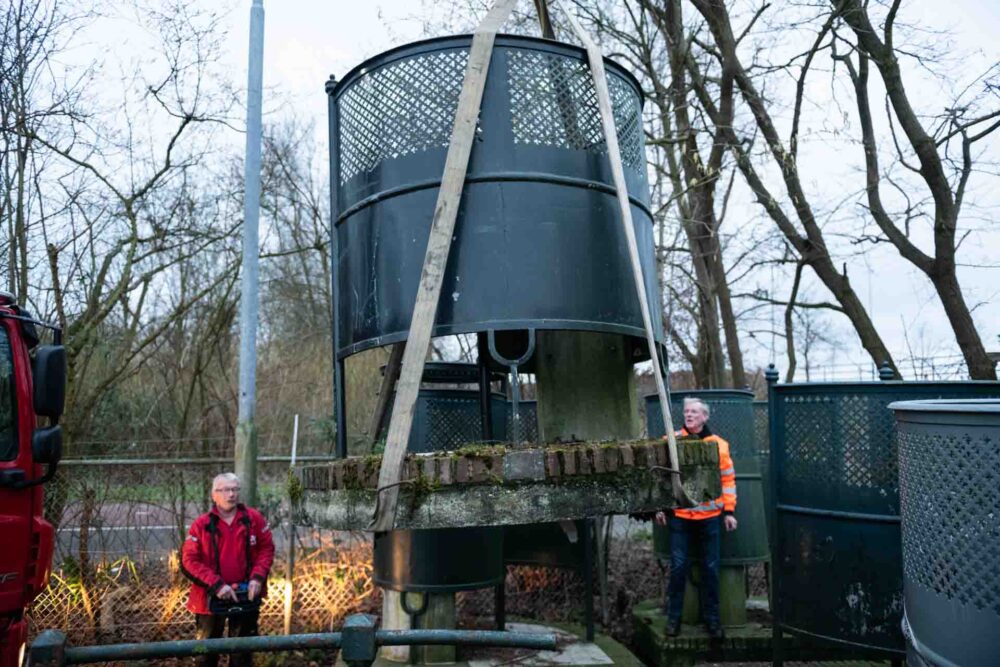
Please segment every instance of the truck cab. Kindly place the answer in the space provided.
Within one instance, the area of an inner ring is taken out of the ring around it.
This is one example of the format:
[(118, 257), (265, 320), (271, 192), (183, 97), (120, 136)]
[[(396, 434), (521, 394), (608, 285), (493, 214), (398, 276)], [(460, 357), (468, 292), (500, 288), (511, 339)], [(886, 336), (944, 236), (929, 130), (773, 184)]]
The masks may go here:
[[(21, 664), (27, 635), (27, 623), (23, 614), (47, 584), (53, 554), (54, 532), (52, 525), (43, 518), (43, 484), (53, 476), (61, 454), (62, 436), (58, 421), (63, 409), (66, 375), (66, 357), (59, 330), (33, 319), (15, 303), (12, 295), (0, 291), (0, 667), (13, 667)], [(39, 345), (38, 327), (54, 328), (55, 345)]]

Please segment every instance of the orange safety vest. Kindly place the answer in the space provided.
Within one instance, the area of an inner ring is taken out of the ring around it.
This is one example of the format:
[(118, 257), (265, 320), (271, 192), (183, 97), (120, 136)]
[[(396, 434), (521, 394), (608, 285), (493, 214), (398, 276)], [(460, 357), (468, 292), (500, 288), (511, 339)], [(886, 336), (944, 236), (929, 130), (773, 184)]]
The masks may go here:
[[(735, 471), (728, 442), (715, 434), (711, 434), (702, 438), (705, 443), (714, 443), (718, 446), (720, 471), (722, 490), (722, 495), (713, 500), (703, 502), (693, 508), (685, 509), (675, 509), (674, 514), (677, 518), (692, 520), (702, 520), (717, 517), (724, 511), (730, 513), (735, 512), (737, 497)], [(694, 437), (683, 428), (675, 434), (679, 437)]]

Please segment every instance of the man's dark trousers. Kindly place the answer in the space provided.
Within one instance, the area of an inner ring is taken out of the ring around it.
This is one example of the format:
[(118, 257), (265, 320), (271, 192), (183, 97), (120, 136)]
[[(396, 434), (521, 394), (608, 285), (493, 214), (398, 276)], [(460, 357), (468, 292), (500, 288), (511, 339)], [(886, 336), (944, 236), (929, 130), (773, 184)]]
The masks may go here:
[[(197, 634), (197, 639), (222, 638), (227, 618), (229, 622), (229, 637), (246, 637), (258, 635), (258, 625), (259, 609), (248, 613), (228, 616), (207, 614), (196, 614)], [(251, 667), (252, 661), (252, 653), (240, 653), (238, 654), (230, 654), (230, 667)], [(202, 667), (215, 667), (218, 663), (218, 654), (201, 656), (198, 664)]]
[(702, 617), (710, 627), (720, 624), (719, 581), (721, 517), (698, 520), (688, 520), (670, 516), (669, 523), (671, 546), (671, 566), (668, 587), (667, 618), (679, 624), (683, 608), (683, 599), (690, 562), (690, 548), (696, 541), (700, 543), (702, 554)]

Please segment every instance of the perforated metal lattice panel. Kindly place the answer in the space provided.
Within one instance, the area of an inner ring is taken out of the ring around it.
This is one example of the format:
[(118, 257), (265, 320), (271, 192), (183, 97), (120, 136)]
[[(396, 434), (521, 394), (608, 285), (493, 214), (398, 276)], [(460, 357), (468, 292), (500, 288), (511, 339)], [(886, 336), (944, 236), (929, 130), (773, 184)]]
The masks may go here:
[(767, 401), (754, 401), (753, 406), (754, 430), (758, 453), (762, 460), (766, 460), (769, 454), (770, 448), (769, 414)]
[(902, 504), (904, 572), (906, 579), (950, 600), (1000, 615), (1000, 575), (995, 567), (1000, 550), (1000, 504), (997, 493), (1000, 486), (1000, 442), (981, 432), (974, 435), (959, 432), (934, 435), (904, 427), (899, 434), (900, 460), (900, 489)]
[(451, 49), (402, 59), (381, 67), (360, 78), (340, 96), (340, 180), (342, 184), (357, 174), (372, 170), (383, 160), (396, 158), (433, 148), (448, 147), (468, 57), (468, 49)]
[(840, 487), (845, 490), (864, 489), (879, 493), (888, 500), (898, 498), (898, 490), (895, 434), (895, 420), (886, 405), (909, 396), (880, 392), (793, 396), (784, 397), (782, 431), (784, 442), (783, 475), (788, 483), (813, 484), (821, 475), (824, 485)]
[[(551, 146), (604, 153), (607, 149), (598, 108), (596, 93), (589, 68), (586, 62), (557, 55), (528, 50), (510, 50), (508, 54), (508, 81), (510, 96), (512, 129), (516, 143)], [(623, 164), (635, 168), (642, 163), (642, 131), (639, 99), (631, 87), (619, 77), (610, 72), (607, 78)]]
[(429, 436), (432, 450), (452, 450), (481, 440), (481, 422), (480, 409), (477, 396), (473, 395), (470, 399), (452, 398), (432, 398), (427, 401), (426, 411)]

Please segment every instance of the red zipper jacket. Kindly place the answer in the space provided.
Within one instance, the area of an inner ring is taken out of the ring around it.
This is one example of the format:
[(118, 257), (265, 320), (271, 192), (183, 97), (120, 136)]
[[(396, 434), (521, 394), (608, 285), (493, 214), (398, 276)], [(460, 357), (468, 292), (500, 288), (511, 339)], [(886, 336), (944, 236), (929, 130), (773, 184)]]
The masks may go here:
[(261, 597), (266, 596), (266, 580), (274, 558), (274, 545), (270, 529), (262, 514), (254, 509), (239, 503), (232, 524), (225, 524), (215, 507), (194, 521), (190, 528), (182, 549), (181, 571), (192, 583), (187, 608), (195, 614), (209, 614), (209, 597), (225, 584), (234, 585), (256, 579), (262, 583)]

